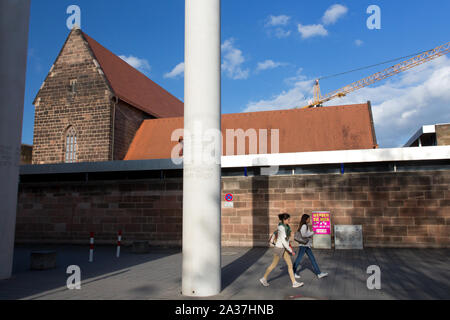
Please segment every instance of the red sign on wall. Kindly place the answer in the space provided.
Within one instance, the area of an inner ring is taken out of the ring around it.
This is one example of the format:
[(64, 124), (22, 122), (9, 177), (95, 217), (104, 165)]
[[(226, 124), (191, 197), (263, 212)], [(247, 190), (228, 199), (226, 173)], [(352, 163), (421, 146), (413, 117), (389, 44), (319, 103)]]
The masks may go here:
[(322, 211), (323, 212), (313, 212), (312, 215), (312, 224), (313, 232), (316, 234), (323, 234), (327, 235), (331, 234), (331, 227), (330, 212), (326, 212)]

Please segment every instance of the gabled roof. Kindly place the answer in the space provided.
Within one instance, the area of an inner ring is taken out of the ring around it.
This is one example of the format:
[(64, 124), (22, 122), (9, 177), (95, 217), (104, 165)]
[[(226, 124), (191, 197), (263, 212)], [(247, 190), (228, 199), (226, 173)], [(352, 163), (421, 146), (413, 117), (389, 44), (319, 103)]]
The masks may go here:
[(126, 62), (101, 45), (85, 33), (82, 32), (83, 37), (85, 38), (94, 55), (105, 75), (112, 89), (117, 97), (128, 104), (158, 118), (173, 117), (179, 117), (184, 115), (184, 106), (182, 102)]
[[(371, 105), (365, 104), (307, 109), (300, 109), (262, 112), (231, 114), (222, 115), (222, 134), (225, 139), (227, 129), (241, 129), (245, 131), (249, 129), (268, 129), (268, 153), (271, 153), (270, 134), (270, 129), (279, 129), (279, 153), (289, 153), (321, 151), (369, 149), (377, 147), (371, 112)], [(176, 130), (184, 127), (184, 118), (168, 118), (166, 119), (155, 119), (145, 120), (138, 131), (124, 160), (165, 159), (169, 159), (173, 148), (177, 145), (179, 141), (171, 141), (172, 133)], [(250, 154), (247, 141), (246, 146), (246, 154)], [(223, 141), (224, 148), (223, 155), (227, 150)]]

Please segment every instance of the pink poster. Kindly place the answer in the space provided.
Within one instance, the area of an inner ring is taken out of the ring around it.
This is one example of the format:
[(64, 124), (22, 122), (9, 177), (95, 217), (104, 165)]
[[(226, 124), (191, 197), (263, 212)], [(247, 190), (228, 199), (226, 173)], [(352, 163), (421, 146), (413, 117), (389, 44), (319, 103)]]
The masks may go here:
[(313, 212), (312, 215), (312, 224), (313, 232), (316, 234), (327, 235), (331, 234), (331, 227), (330, 212), (326, 212), (324, 211), (322, 212)]

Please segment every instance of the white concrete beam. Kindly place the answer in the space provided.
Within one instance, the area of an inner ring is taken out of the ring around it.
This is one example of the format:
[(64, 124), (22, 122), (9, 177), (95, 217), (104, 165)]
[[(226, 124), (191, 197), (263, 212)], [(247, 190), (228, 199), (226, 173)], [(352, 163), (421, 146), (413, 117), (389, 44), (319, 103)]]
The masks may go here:
[(443, 160), (450, 159), (450, 146), (434, 146), (432, 147), (398, 148), (358, 150), (331, 151), (275, 154), (257, 155), (226, 156), (222, 157), (222, 168), (230, 168), (268, 166), (292, 166), (330, 164), (362, 163), (381, 162), (410, 161)]
[(18, 186), (18, 180), (20, 156), (25, 85), (27, 54), (29, 19), (30, 0), (1, 0), (0, 5), (0, 127), (0, 202), (1, 206), (0, 215), (0, 280), (10, 278), (12, 273)]
[[(186, 296), (205, 297), (219, 294), (221, 290), (221, 143), (220, 135), (221, 123), (221, 47), (220, 24), (220, 0), (186, 0), (185, 53), (185, 84), (184, 141), (183, 220), (183, 252), (182, 275), (182, 294)], [(212, 136), (216, 135), (212, 145), (208, 140)], [(208, 153), (216, 156), (207, 158)]]

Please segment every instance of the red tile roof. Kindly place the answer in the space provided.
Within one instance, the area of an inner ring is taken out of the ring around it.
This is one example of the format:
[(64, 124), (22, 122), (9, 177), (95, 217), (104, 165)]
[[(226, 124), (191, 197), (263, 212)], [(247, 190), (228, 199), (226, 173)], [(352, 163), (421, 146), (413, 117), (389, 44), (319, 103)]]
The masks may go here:
[(184, 107), (182, 102), (151, 80), (145, 75), (134, 68), (83, 32), (82, 34), (87, 41), (95, 57), (102, 69), (112, 89), (118, 98), (139, 109), (149, 114), (158, 118), (173, 117), (178, 117), (183, 116)]
[[(247, 113), (231, 114), (222, 115), (222, 135), (226, 138), (226, 129), (241, 129), (245, 131), (249, 129), (268, 129), (268, 152), (271, 152), (269, 129), (279, 129), (279, 153), (289, 153), (317, 151), (368, 149), (376, 148), (376, 138), (372, 123), (371, 108), (369, 104), (354, 105), (318, 108)], [(138, 131), (124, 160), (165, 159), (169, 159), (173, 148), (177, 145), (178, 141), (171, 141), (172, 131), (184, 127), (184, 118), (159, 119), (145, 120)], [(246, 154), (250, 153), (246, 142)], [(223, 154), (226, 152), (225, 142)]]

